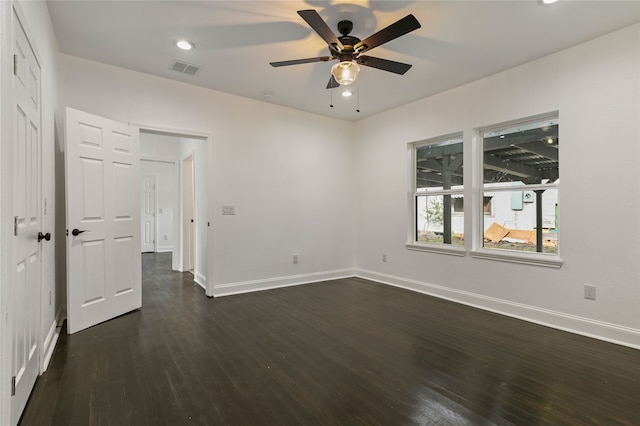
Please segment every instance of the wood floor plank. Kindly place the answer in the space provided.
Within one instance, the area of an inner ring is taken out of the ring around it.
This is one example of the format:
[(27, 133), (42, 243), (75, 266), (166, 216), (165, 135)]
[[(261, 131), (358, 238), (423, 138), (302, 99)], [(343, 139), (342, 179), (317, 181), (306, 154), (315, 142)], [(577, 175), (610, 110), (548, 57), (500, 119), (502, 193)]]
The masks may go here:
[(47, 372), (39, 377), (22, 419), (21, 426), (70, 425), (368, 425), (640, 425), (640, 351), (579, 336), (404, 290), (354, 278), (213, 299), (208, 299), (190, 274), (171, 271), (171, 254), (143, 254), (143, 308), (70, 336), (62, 333)]

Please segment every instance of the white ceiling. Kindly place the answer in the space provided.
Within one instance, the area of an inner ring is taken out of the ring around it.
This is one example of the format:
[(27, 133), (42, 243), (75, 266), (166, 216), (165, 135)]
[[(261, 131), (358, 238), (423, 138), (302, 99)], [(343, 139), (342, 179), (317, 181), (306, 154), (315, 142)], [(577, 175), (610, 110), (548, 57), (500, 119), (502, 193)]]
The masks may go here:
[[(618, 29), (640, 22), (640, 1), (593, 1), (562, 0), (549, 6), (534, 0), (487, 1), (237, 1), (79, 1), (49, 0), (48, 5), (60, 50), (67, 54), (305, 111), (353, 121), (478, 79), (566, 48)], [(338, 20), (349, 19), (355, 24), (351, 35), (363, 39), (410, 13), (420, 21), (422, 28), (369, 51), (367, 55), (413, 64), (412, 68), (402, 76), (363, 66), (358, 79), (360, 113), (356, 112), (358, 99), (338, 96), (340, 89), (326, 90), (333, 61), (274, 68), (268, 62), (329, 55), (326, 44), (295, 12), (302, 9), (315, 9), (335, 32)], [(188, 76), (169, 69), (174, 58), (201, 67), (197, 76)], [(183, 38), (193, 41), (197, 49), (187, 52), (176, 49), (175, 42)], [(264, 96), (266, 92), (274, 93), (270, 99)], [(334, 108), (330, 107), (332, 91)]]

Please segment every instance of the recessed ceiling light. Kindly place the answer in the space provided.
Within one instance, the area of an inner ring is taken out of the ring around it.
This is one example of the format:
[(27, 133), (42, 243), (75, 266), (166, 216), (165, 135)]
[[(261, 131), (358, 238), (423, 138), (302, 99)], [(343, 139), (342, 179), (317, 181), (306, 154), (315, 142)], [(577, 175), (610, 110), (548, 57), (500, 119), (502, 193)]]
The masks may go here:
[(353, 93), (351, 91), (347, 90), (343, 92), (342, 91), (342, 96), (344, 97), (348, 97), (352, 96)]
[(195, 48), (195, 45), (192, 43), (186, 40), (179, 40), (176, 44), (178, 48), (179, 48), (183, 50), (191, 50)]
[(545, 4), (551, 4), (556, 2), (559, 0), (542, 0), (542, 3)]

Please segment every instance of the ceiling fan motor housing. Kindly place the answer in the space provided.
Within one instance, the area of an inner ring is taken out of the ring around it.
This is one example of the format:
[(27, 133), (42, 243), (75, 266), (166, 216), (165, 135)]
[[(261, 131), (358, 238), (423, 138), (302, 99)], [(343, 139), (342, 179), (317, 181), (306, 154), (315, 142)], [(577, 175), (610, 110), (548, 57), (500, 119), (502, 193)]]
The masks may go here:
[(351, 21), (347, 20), (341, 20), (343, 21), (339, 21), (337, 26), (339, 33), (343, 35), (344, 36), (348, 35), (352, 30), (353, 28), (353, 24)]
[[(339, 50), (337, 46), (333, 45), (329, 45), (329, 50), (334, 58), (339, 58), (341, 61), (346, 60), (352, 60), (356, 57), (358, 52), (355, 51), (354, 46), (361, 41), (356, 37), (345, 35), (338, 38), (344, 49)], [(346, 55), (347, 59), (343, 59)]]

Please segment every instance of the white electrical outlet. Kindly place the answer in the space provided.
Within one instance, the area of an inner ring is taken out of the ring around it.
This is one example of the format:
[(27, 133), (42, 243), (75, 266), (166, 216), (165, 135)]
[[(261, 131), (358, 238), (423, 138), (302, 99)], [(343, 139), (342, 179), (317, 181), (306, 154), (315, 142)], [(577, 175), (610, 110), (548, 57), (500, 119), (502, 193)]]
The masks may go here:
[(596, 286), (592, 285), (585, 284), (584, 287), (584, 298), (590, 300), (596, 300)]
[(387, 262), (387, 255), (386, 253), (382, 253), (382, 262)]
[(298, 254), (294, 254), (293, 257), (293, 264), (297, 264), (299, 260), (299, 256)]
[(235, 206), (225, 205), (226, 206), (222, 206), (222, 215), (235, 215)]

